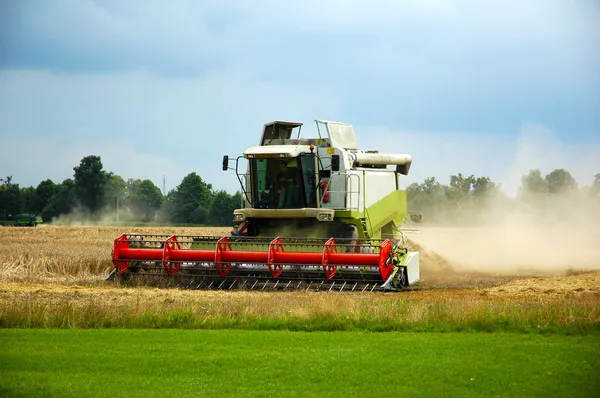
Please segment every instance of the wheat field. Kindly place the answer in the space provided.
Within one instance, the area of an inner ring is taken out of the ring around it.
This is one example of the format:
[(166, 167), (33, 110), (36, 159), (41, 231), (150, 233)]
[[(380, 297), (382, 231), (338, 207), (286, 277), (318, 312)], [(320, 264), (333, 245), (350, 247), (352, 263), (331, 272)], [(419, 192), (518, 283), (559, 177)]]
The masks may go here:
[(184, 228), (102, 227), (82, 226), (78, 227), (64, 226), (40, 226), (36, 228), (6, 227), (0, 229), (0, 280), (7, 281), (38, 282), (76, 281), (83, 283), (101, 280), (108, 275), (112, 268), (111, 255), (114, 239), (125, 233), (212, 235), (228, 235), (231, 228)]
[(185, 327), (208, 328), (286, 328), (296, 330), (339, 330), (354, 329), (377, 330), (480, 330), (561, 330), (569, 332), (600, 330), (600, 272), (570, 273), (552, 277), (496, 275), (453, 271), (450, 263), (434, 254), (423, 253), (421, 266), (422, 286), (413, 291), (392, 294), (380, 293), (204, 291), (125, 286), (104, 281), (112, 269), (111, 254), (114, 239), (123, 233), (176, 234), (183, 235), (229, 235), (230, 228), (143, 228), (42, 226), (37, 228), (4, 227), (0, 232), (0, 327)]

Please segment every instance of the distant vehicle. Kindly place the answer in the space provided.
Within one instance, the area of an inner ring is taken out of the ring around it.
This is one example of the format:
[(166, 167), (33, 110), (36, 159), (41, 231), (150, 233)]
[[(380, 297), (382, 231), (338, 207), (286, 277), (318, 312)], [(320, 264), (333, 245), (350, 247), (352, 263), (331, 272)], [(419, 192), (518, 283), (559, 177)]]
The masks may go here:
[(36, 215), (37, 214), (22, 213), (10, 218), (9, 220), (3, 221), (0, 222), (1, 225), (10, 226), (32, 226), (34, 227), (44, 222), (41, 217)]

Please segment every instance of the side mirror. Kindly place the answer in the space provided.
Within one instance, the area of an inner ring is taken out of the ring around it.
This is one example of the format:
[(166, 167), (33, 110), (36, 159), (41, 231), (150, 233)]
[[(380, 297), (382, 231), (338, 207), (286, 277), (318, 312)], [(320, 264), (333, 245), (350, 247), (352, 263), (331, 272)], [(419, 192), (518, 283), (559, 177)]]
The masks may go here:
[(331, 157), (331, 167), (332, 171), (339, 171), (340, 167), (340, 159), (338, 154), (333, 154)]
[(229, 160), (228, 155), (224, 155), (223, 157), (222, 166), (223, 171), (227, 171), (228, 169), (228, 162)]

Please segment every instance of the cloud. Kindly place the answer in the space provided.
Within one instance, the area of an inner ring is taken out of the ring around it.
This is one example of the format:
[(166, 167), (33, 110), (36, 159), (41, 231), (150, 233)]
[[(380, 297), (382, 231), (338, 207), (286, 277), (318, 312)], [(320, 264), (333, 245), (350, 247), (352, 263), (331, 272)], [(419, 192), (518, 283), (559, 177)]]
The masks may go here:
[[(526, 2), (511, 1), (482, 3), (475, 0), (453, 2), (437, 1), (406, 2), (372, 1), (273, 1), (179, 1), (175, 4), (153, 1), (82, 1), (64, 0), (59, 3), (9, 1), (6, 10), (10, 24), (4, 30), (11, 37), (7, 45), (7, 62), (25, 66), (31, 62), (40, 67), (57, 67), (69, 71), (111, 70), (118, 71), (146, 68), (155, 73), (174, 74), (200, 73), (235, 62), (270, 73), (283, 65), (301, 73), (307, 63), (318, 65), (321, 73), (331, 78), (353, 74), (352, 70), (384, 70), (426, 65), (432, 67), (441, 63), (451, 71), (491, 69), (503, 73), (519, 73), (529, 79), (538, 75), (553, 76), (567, 63), (582, 66), (583, 57), (597, 49), (594, 43), (600, 9), (594, 2), (580, 2), (535, 0)], [(594, 69), (589, 64), (585, 75), (594, 76)]]
[(559, 134), (540, 124), (526, 123), (514, 132), (493, 133), (487, 132), (440, 132), (392, 131), (382, 127), (355, 126), (359, 147), (367, 149), (376, 149), (384, 153), (408, 153), (412, 155), (413, 161), (409, 176), (405, 177), (404, 186), (414, 182), (421, 182), (428, 177), (434, 177), (444, 183), (449, 183), (449, 176), (458, 174), (490, 177), (494, 182), (502, 184), (502, 189), (507, 195), (515, 196), (521, 184), (521, 177), (533, 169), (539, 169), (545, 175), (556, 169), (563, 168), (570, 172), (582, 187), (593, 183), (594, 175), (600, 172), (600, 138), (582, 143), (560, 138)]
[[(474, 0), (401, 2), (377, 1), (243, 1), (225, 0), (164, 2), (103, 0), (93, 1), (5, 1), (0, 7), (0, 136), (13, 152), (25, 143), (52, 148), (55, 163), (38, 173), (21, 157), (0, 157), (0, 174), (12, 174), (23, 184), (37, 185), (44, 173), (54, 167), (69, 173), (81, 158), (100, 148), (117, 175), (144, 163), (143, 171), (158, 174), (151, 179), (159, 184), (165, 168), (171, 182), (194, 170), (218, 188), (237, 190), (237, 179), (220, 171), (221, 155), (236, 156), (258, 141), (263, 123), (277, 119), (311, 122), (315, 118), (346, 121), (357, 126), (360, 145), (412, 153), (416, 160), (410, 179), (436, 175), (441, 179), (458, 172), (486, 175), (513, 186), (519, 173), (537, 163), (552, 168), (535, 149), (538, 142), (528, 141), (532, 121), (552, 132), (554, 138), (536, 138), (545, 147), (565, 146), (559, 161), (581, 178), (598, 164), (591, 155), (600, 134), (600, 79), (597, 73), (600, 6), (594, 1), (481, 2)], [(119, 166), (118, 158), (136, 159), (132, 166)]]
[(73, 168), (79, 165), (82, 158), (89, 155), (96, 155), (101, 157), (105, 171), (115, 172), (126, 180), (130, 178), (149, 179), (162, 189), (162, 174), (166, 174), (169, 183), (167, 190), (174, 188), (188, 172), (180, 163), (174, 162), (167, 157), (139, 152), (128, 143), (121, 143), (99, 139), (91, 140), (85, 143), (60, 143), (48, 138), (32, 139), (26, 139), (8, 138), (3, 141), (7, 148), (13, 149), (5, 153), (0, 161), (0, 169), (4, 174), (12, 175), (14, 182), (24, 186), (35, 186), (45, 179), (50, 179), (57, 183), (73, 177), (74, 172)]
[[(162, 173), (167, 172), (170, 182), (180, 181), (186, 173), (196, 172), (217, 188), (235, 191), (238, 187), (236, 176), (224, 174), (221, 169), (221, 157), (226, 154), (233, 156), (241, 155), (246, 148), (258, 144), (263, 124), (274, 119), (309, 120), (317, 114), (339, 115), (335, 96), (326, 92), (314, 98), (315, 87), (253, 80), (242, 72), (233, 70), (216, 73), (200, 78), (173, 79), (155, 76), (146, 72), (138, 72), (121, 75), (73, 75), (36, 71), (0, 71), (0, 126), (5, 148), (14, 153), (11, 157), (0, 157), (0, 173), (14, 176), (16, 183), (36, 185), (44, 178), (67, 178), (82, 157), (104, 150), (104, 157), (114, 160), (105, 162), (106, 168), (121, 175), (134, 168), (121, 165), (130, 163), (143, 164), (144, 176), (151, 170), (155, 177), (148, 177), (156, 183), (162, 179)], [(35, 155), (24, 158), (15, 154), (28, 146), (39, 148)], [(54, 162), (50, 168), (37, 160), (40, 152), (49, 152), (43, 159)], [(46, 174), (52, 168), (56, 177)], [(128, 157), (133, 157), (136, 162), (129, 162)], [(36, 166), (36, 172), (31, 165), (32, 160)], [(155, 165), (149, 160), (158, 159)]]
[[(6, 156), (0, 157), (0, 174), (12, 175), (20, 185), (36, 185), (47, 177), (57, 182), (72, 177), (73, 169), (85, 155), (100, 155), (106, 169), (127, 178), (149, 178), (162, 189), (162, 174), (167, 174), (167, 190), (174, 188), (187, 173), (196, 172), (216, 188), (235, 192), (239, 187), (234, 174), (221, 171), (221, 157), (225, 154), (235, 157), (242, 154), (245, 149), (258, 143), (263, 123), (277, 119), (305, 121), (304, 135), (317, 134), (312, 121), (316, 116), (332, 115), (328, 119), (346, 121), (337, 95), (326, 91), (317, 97), (318, 87), (307, 85), (302, 87), (278, 82), (259, 82), (239, 71), (225, 71), (201, 78), (172, 79), (141, 72), (118, 75), (72, 75), (30, 71), (5, 71), (0, 74), (0, 124)], [(379, 126), (354, 124), (360, 148), (390, 153), (410, 153), (415, 161), (405, 184), (420, 182), (431, 175), (446, 183), (451, 174), (487, 176), (502, 184), (512, 195), (520, 184), (520, 177), (532, 168), (539, 168), (546, 174), (558, 167), (570, 170), (581, 185), (589, 184), (594, 174), (600, 172), (600, 142), (596, 140), (577, 141), (561, 138), (559, 134), (542, 125), (526, 124), (514, 131), (411, 131)]]

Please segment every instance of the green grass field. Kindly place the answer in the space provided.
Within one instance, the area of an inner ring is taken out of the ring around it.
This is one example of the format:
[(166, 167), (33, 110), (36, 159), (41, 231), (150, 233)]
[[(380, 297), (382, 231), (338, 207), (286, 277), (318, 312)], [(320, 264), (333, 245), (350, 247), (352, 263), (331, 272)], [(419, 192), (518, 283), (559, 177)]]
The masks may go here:
[(111, 396), (320, 396), (428, 396), (502, 396), (587, 397), (600, 396), (600, 339), (596, 336), (535, 335), (499, 333), (408, 333), (312, 332), (217, 330), (62, 330), (0, 329), (0, 396)]

